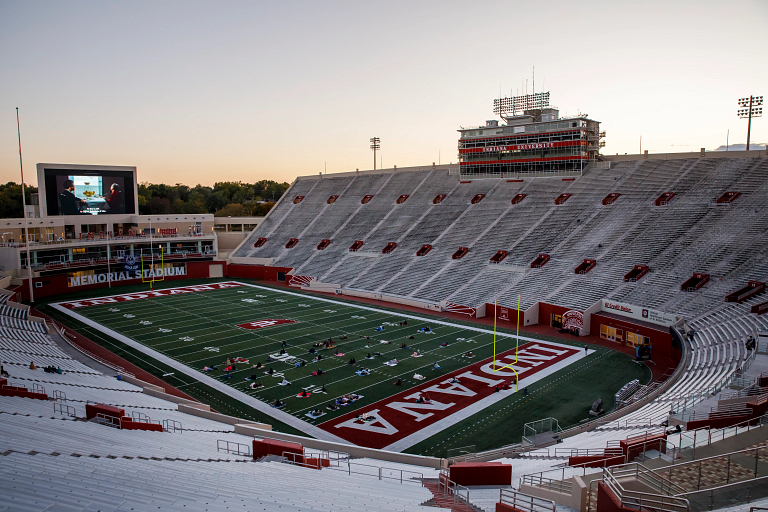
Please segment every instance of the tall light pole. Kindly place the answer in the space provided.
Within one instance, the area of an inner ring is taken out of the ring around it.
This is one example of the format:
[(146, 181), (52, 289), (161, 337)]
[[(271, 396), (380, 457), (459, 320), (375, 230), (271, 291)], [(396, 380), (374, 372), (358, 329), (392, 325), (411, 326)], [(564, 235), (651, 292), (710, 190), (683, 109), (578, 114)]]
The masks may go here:
[(752, 117), (760, 117), (762, 114), (763, 96), (751, 96), (747, 98), (742, 98), (738, 100), (738, 103), (741, 108), (736, 112), (740, 118), (748, 118), (748, 128), (746, 150), (749, 151), (750, 143), (751, 123)]
[(374, 159), (374, 165), (373, 169), (376, 170), (376, 151), (380, 149), (380, 138), (376, 137), (374, 137), (370, 139), (371, 145), (370, 144), (370, 149), (372, 149), (374, 154), (373, 161)]
[(21, 146), (20, 133), (19, 110), (17, 106), (16, 110), (17, 116), (17, 128), (19, 147), (20, 166), (22, 193), (22, 201), (25, 230), (25, 243), (27, 250), (27, 262), (30, 302), (34, 303), (33, 288), (32, 280), (33, 280), (30, 246), (30, 240), (29, 231), (26, 208), (25, 193), (25, 185), (23, 173), (22, 151)]

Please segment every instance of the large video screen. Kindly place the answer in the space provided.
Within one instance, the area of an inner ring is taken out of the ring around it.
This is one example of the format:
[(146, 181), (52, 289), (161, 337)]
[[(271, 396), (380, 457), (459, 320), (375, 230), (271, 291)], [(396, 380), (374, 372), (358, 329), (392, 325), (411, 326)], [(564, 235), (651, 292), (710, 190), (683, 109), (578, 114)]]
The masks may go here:
[(100, 171), (86, 170), (80, 171), (69, 169), (44, 169), (46, 203), (48, 215), (92, 215), (115, 214), (135, 214), (134, 181), (133, 172), (117, 171)]

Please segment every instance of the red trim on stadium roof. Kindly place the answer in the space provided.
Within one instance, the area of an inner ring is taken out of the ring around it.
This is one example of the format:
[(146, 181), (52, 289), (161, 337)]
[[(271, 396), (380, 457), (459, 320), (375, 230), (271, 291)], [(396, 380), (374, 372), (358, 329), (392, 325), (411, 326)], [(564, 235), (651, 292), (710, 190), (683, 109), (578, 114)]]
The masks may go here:
[(465, 162), (461, 162), (460, 166), (480, 165), (484, 165), (504, 163), (513, 163), (518, 162), (522, 163), (539, 162), (554, 161), (577, 160), (589, 160), (588, 156), (572, 156), (568, 157), (555, 157), (531, 159), (522, 159), (500, 160), (479, 161)]
[[(481, 153), (483, 152), (492, 153), (500, 151), (503, 149), (499, 149), (496, 151), (487, 151), (491, 148), (504, 148), (503, 151), (518, 150), (528, 150), (545, 149), (561, 147), (582, 146), (588, 145), (586, 140), (577, 140), (554, 142), (533, 143), (523, 144), (517, 144), (471, 148), (459, 149), (459, 154), (472, 153)], [(542, 148), (526, 148), (525, 146), (537, 145), (538, 144), (549, 144), (550, 146)]]
[(469, 139), (464, 139), (464, 141), (473, 141), (471, 142), (479, 141), (495, 139), (503, 139), (519, 137), (525, 137), (546, 135), (550, 135), (562, 133), (576, 132), (587, 131), (587, 127), (575, 127), (567, 130), (562, 131), (558, 131), (535, 133), (527, 133), (513, 134), (501, 135), (490, 137), (481, 137)]

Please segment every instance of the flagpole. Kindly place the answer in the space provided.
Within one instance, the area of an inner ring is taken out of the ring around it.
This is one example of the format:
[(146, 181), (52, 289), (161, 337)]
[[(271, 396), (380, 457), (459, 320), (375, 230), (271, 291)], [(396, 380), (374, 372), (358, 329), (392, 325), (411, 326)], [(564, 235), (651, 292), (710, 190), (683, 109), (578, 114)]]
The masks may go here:
[(21, 175), (22, 197), (22, 201), (25, 230), (25, 243), (27, 250), (27, 264), (28, 272), (29, 290), (30, 302), (34, 304), (33, 287), (32, 278), (33, 280), (31, 256), (29, 242), (29, 232), (27, 214), (26, 210), (25, 189), (23, 170), (22, 151), (21, 146), (20, 133), (19, 110), (16, 106), (17, 122), (17, 128), (19, 148), (20, 169)]

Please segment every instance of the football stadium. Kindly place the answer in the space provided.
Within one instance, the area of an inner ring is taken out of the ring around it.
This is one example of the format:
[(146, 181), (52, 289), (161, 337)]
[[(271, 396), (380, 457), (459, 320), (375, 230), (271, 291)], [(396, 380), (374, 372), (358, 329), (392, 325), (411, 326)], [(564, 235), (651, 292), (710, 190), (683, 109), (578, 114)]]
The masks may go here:
[[(586, 113), (568, 114), (533, 89), (493, 99), (493, 121), (457, 128), (456, 163), (428, 162), (412, 167), (375, 167), (336, 173), (297, 169), (265, 216), (181, 212), (151, 213), (143, 192), (147, 179), (137, 165), (36, 163), (37, 190), (28, 201), (21, 188), (22, 218), (6, 218), (0, 251), (0, 512), (134, 511), (138, 512), (317, 511), (631, 512), (768, 511), (768, 155), (763, 144), (739, 150), (604, 154), (606, 131)], [(752, 121), (762, 115), (762, 95), (739, 99), (739, 115)]]

